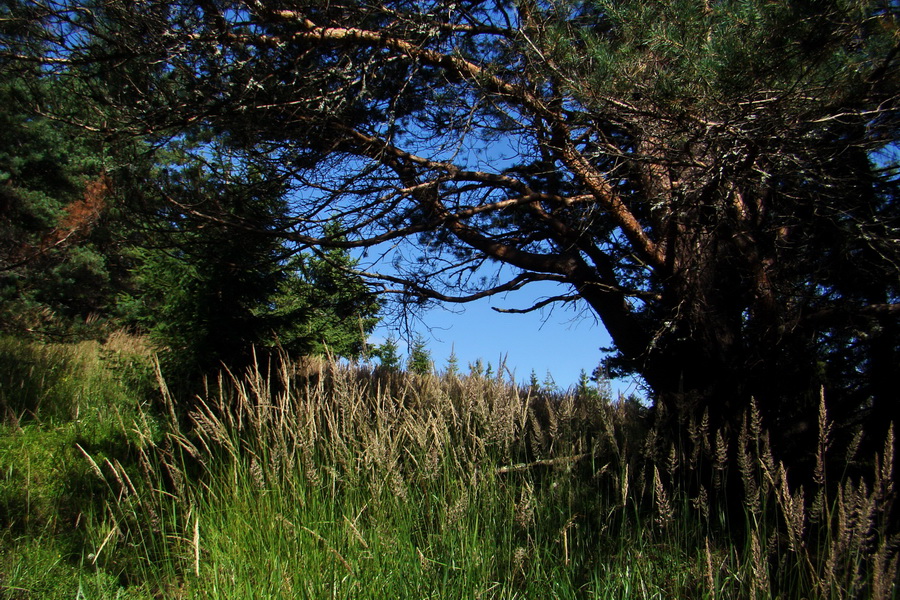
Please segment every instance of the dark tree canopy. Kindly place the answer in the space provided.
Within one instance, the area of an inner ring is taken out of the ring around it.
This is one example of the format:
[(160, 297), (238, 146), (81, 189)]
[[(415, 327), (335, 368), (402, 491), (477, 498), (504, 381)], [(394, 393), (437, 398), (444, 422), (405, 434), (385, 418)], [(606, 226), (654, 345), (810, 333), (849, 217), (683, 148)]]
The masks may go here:
[[(267, 363), (263, 354), (275, 348), (295, 356), (326, 353), (354, 359), (363, 355), (366, 339), (377, 323), (380, 304), (361, 278), (348, 273), (354, 263), (344, 249), (332, 249), (320, 255), (295, 253), (275, 229), (286, 208), (283, 188), (278, 177), (258, 171), (238, 154), (205, 143), (203, 162), (191, 161), (186, 153), (195, 143), (174, 144), (149, 175), (138, 178), (136, 184), (156, 184), (143, 199), (145, 207), (156, 207), (146, 218), (143, 243), (132, 249), (134, 266), (134, 291), (119, 304), (124, 320), (147, 332), (163, 351), (160, 355), (164, 375), (171, 380), (194, 382), (198, 375), (216, 372), (224, 365), (238, 372), (257, 362)], [(213, 226), (195, 211), (214, 207), (222, 222)], [(340, 225), (331, 222), (325, 231), (336, 232)]]
[(51, 81), (30, 87), (0, 72), (0, 178), (0, 330), (65, 340), (84, 334), (86, 320), (96, 320), (116, 303), (113, 288), (127, 278), (126, 262), (113, 240), (113, 234), (119, 227), (111, 180), (105, 172), (102, 148), (95, 140), (82, 138), (78, 129), (62, 126), (48, 118), (36, 117), (29, 107), (62, 100)]
[[(111, 139), (148, 135), (160, 143), (201, 126), (270, 169), (292, 190), (290, 217), (274, 224), (280, 235), (308, 247), (392, 246), (394, 261), (379, 277), (386, 289), (424, 300), (465, 301), (543, 281), (558, 282), (561, 292), (545, 302), (580, 302), (597, 314), (612, 337), (617, 353), (608, 368), (640, 372), (664, 407), (683, 415), (706, 408), (719, 422), (738, 418), (754, 396), (771, 425), (790, 435), (790, 426), (812, 414), (822, 385), (840, 419), (886, 423), (897, 416), (898, 318), (900, 314), (900, 237), (897, 198), (898, 5), (891, 1), (772, 2), (763, 0), (650, 2), (639, 0), (480, 2), (222, 2), (215, 0), (110, 2), (17, 2), (9, 11), (3, 55), (10, 68), (29, 69), (35, 62), (73, 82), (71, 91), (109, 115), (101, 131)], [(495, 280), (480, 278), (485, 265), (499, 266)], [(210, 208), (196, 208), (211, 220), (228, 220)], [(335, 220), (344, 224), (339, 236), (324, 227)]]

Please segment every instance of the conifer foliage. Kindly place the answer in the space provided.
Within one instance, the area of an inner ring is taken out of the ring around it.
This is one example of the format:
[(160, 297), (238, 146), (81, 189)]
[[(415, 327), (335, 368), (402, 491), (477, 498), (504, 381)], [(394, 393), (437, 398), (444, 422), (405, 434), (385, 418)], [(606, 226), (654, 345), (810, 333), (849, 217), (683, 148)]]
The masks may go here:
[[(354, 263), (345, 250), (333, 249), (321, 255), (300, 253), (275, 232), (286, 206), (283, 187), (277, 177), (260, 172), (236, 155), (225, 154), (206, 144), (207, 160), (200, 165), (181, 158), (161, 163), (154, 179), (142, 182), (169, 201), (159, 203), (157, 217), (149, 222), (144, 245), (135, 249), (136, 269), (135, 293), (125, 301), (126, 317), (150, 334), (163, 350), (162, 359), (170, 374), (182, 380), (226, 366), (237, 371), (257, 360), (259, 352), (277, 347), (295, 356), (330, 353), (345, 357), (360, 357), (365, 341), (378, 321), (379, 304), (366, 284), (346, 272)], [(202, 215), (212, 210), (226, 213), (233, 222), (212, 227)], [(325, 227), (333, 235), (340, 236), (340, 225), (334, 221)], [(253, 182), (249, 185), (237, 185), (236, 181)]]
[(111, 240), (111, 232), (115, 229), (114, 186), (106, 170), (101, 145), (91, 138), (80, 136), (79, 130), (33, 113), (35, 106), (64, 104), (66, 100), (53, 82), (39, 82), (31, 86), (7, 74), (0, 74), (0, 237), (0, 328), (7, 332), (28, 333), (63, 340), (83, 333), (85, 320), (100, 317), (115, 305), (114, 287), (123, 281), (127, 268), (120, 253)]

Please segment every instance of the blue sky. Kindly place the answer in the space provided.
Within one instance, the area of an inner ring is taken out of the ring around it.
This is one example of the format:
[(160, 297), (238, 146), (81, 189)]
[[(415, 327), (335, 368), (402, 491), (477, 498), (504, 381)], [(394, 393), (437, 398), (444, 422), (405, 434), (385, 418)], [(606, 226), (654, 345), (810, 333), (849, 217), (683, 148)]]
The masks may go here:
[[(444, 308), (436, 307), (421, 315), (421, 321), (410, 324), (410, 328), (424, 336), (437, 369), (444, 370), (451, 352), (455, 352), (461, 370), (467, 373), (469, 364), (481, 359), (484, 364), (490, 363), (495, 371), (502, 357), (506, 356), (506, 366), (513, 371), (518, 382), (527, 382), (533, 369), (542, 382), (549, 371), (558, 386), (564, 389), (577, 383), (582, 368), (590, 375), (603, 356), (600, 347), (610, 345), (610, 340), (605, 330), (590, 311), (578, 311), (559, 306), (525, 314), (503, 314), (492, 310), (492, 306), (504, 308), (525, 308), (549, 294), (553, 294), (553, 289), (531, 286), (515, 293)], [(388, 322), (376, 331), (372, 341), (377, 343), (392, 335), (400, 339), (399, 331)], [(640, 393), (633, 381), (613, 381), (613, 393)], [(401, 352), (406, 353), (405, 341), (400, 340)]]

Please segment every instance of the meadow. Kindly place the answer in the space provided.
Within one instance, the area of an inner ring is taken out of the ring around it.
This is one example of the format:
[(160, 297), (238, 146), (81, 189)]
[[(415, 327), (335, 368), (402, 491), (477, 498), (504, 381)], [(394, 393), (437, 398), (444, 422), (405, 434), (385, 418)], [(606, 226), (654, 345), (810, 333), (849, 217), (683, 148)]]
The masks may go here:
[(47, 345), (0, 338), (0, 598), (871, 598), (898, 598), (898, 538), (894, 478), (894, 432), (872, 450), (857, 438), (837, 445), (824, 397), (819, 411), (817, 447), (809, 449), (813, 474), (803, 486), (771, 455), (765, 425), (751, 410), (738, 431), (713, 431), (699, 414), (684, 439), (672, 440), (656, 429), (646, 407), (633, 400), (609, 398), (602, 390), (559, 392), (518, 386), (499, 373), (420, 375), (318, 358), (269, 357), (245, 372), (224, 372), (192, 397), (174, 397), (141, 339), (118, 332), (103, 344)]

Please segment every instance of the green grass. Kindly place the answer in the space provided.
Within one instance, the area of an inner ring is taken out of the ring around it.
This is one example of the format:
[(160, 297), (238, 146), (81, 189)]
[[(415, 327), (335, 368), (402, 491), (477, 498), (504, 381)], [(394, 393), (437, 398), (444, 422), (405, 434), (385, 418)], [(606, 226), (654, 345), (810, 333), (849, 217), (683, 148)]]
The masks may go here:
[[(746, 429), (730, 448), (740, 456), (723, 459), (724, 442), (697, 424), (684, 448), (668, 445), (639, 423), (640, 407), (599, 398), (533, 396), (497, 378), (421, 376), (371, 371), (313, 359), (285, 366), (271, 379), (253, 372), (208, 383), (206, 393), (191, 401), (149, 391), (155, 378), (146, 353), (123, 335), (105, 346), (49, 347), (2, 341), (2, 391), (7, 417), (0, 434), (0, 504), (6, 519), (0, 543), (0, 598), (812, 598), (897, 598), (897, 536), (888, 516), (894, 498), (892, 466), (879, 458), (856, 457), (874, 469), (866, 481), (848, 478), (839, 486), (811, 486), (800, 493), (770, 456), (762, 426), (749, 415)], [(730, 496), (744, 500), (743, 523), (732, 523), (718, 500)], [(893, 456), (891, 439), (880, 456)], [(31, 361), (25, 370), (15, 353)], [(827, 413), (819, 425), (827, 433)]]
[[(95, 535), (92, 522), (103, 512), (107, 486), (97, 478), (84, 454), (89, 451), (102, 460), (128, 461), (137, 446), (137, 440), (124, 424), (144, 417), (147, 407), (129, 382), (108, 367), (117, 354), (137, 361), (138, 351), (123, 346), (124, 339), (119, 335), (117, 348), (115, 339), (104, 349), (94, 342), (69, 346), (33, 344), (10, 338), (0, 338), (0, 406), (4, 418), (0, 430), (0, 559), (0, 598), (73, 598), (81, 591), (82, 597), (131, 597), (122, 587), (117, 574), (97, 568), (86, 556), (89, 540)], [(124, 367), (118, 373), (128, 376)]]

